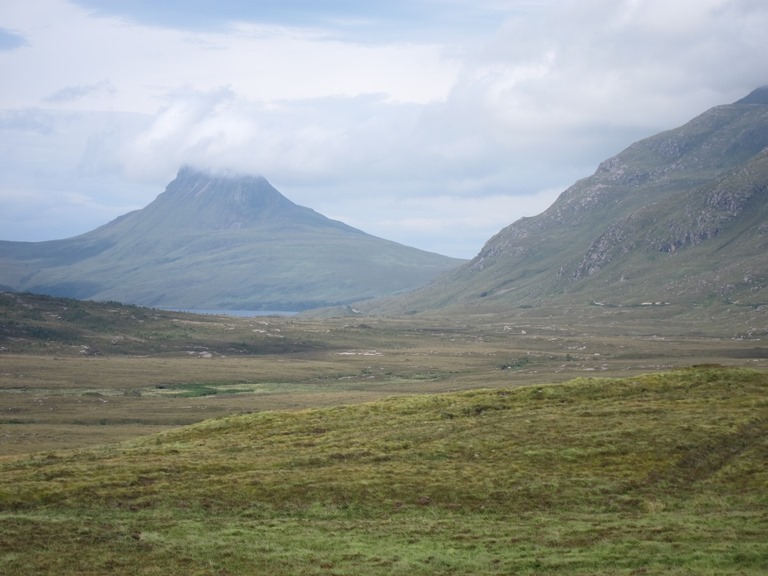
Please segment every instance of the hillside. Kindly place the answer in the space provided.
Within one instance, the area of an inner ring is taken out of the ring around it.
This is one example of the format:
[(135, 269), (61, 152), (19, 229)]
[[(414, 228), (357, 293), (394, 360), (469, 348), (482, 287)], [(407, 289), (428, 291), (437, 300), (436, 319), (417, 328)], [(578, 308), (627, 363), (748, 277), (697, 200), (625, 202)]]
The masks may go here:
[(766, 515), (768, 383), (765, 373), (710, 365), (619, 380), (583, 378), (564, 384), (400, 398), (354, 406), (289, 413), (270, 412), (221, 418), (117, 445), (71, 452), (52, 452), (3, 460), (0, 469), (0, 574), (265, 574), (645, 574), (758, 575), (767, 571)]
[(429, 310), (488, 312), (547, 307), (584, 308), (588, 306), (632, 307), (653, 305), (670, 307), (666, 315), (695, 313), (702, 317), (725, 308), (736, 314), (750, 315), (768, 302), (768, 87), (759, 89), (736, 103), (715, 107), (678, 128), (647, 138), (600, 164), (595, 173), (565, 190), (550, 208), (538, 216), (521, 219), (497, 233), (470, 262), (414, 294), (364, 307), (369, 312), (421, 312)]
[(375, 237), (287, 200), (262, 177), (210, 174), (184, 167), (158, 198), (143, 209), (125, 215), (93, 231), (74, 238), (38, 243), (0, 242), (0, 283), (5, 289), (96, 300), (107, 300), (157, 307), (200, 309), (296, 310), (343, 303), (411, 290), (463, 262)]

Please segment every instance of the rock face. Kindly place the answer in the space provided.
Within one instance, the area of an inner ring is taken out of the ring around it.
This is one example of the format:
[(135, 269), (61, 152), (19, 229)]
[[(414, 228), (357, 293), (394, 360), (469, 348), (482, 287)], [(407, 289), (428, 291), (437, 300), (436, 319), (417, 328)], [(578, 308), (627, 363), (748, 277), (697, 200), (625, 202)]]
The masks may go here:
[(125, 215), (89, 233), (71, 239), (34, 243), (0, 242), (0, 285), (7, 289), (86, 299), (107, 300), (160, 307), (203, 309), (301, 310), (315, 307), (342, 304), (414, 289), (463, 262), (380, 239), (289, 201), (262, 177), (230, 175), (212, 175), (186, 166), (153, 202), (143, 209)]
[(549, 209), (536, 217), (521, 219), (495, 234), (472, 261), (412, 296), (385, 304), (385, 309), (415, 311), (446, 307), (497, 310), (507, 307), (532, 307), (558, 303), (569, 305), (608, 301), (621, 305), (653, 301), (672, 301), (685, 305), (719, 302), (758, 306), (768, 301), (768, 86), (732, 104), (715, 107), (678, 128), (637, 142), (599, 165), (595, 173), (565, 190)]

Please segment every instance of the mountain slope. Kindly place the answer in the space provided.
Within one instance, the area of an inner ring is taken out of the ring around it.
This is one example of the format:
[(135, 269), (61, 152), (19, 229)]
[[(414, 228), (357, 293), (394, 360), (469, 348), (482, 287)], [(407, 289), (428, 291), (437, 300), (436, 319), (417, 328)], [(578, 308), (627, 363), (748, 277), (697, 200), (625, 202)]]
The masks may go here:
[(161, 195), (145, 208), (125, 215), (93, 231), (74, 238), (40, 243), (0, 242), (0, 284), (12, 289), (85, 299), (110, 300), (160, 307), (211, 309), (295, 310), (349, 302), (414, 289), (462, 262), (380, 239), (291, 202), (261, 177), (215, 176), (184, 167)]
[(593, 175), (567, 188), (550, 208), (536, 217), (521, 219), (497, 233), (470, 262), (412, 295), (378, 304), (369, 310), (415, 311), (470, 308), (476, 311), (597, 303), (628, 306), (652, 302), (686, 307), (715, 303), (757, 306), (768, 302), (768, 88), (761, 88), (734, 104), (715, 107), (682, 126), (638, 142), (601, 164)]

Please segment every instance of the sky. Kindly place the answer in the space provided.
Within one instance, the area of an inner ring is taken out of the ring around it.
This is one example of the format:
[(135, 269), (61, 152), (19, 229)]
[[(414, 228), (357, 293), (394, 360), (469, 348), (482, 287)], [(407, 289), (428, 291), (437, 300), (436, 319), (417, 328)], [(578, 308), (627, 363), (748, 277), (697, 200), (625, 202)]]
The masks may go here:
[(446, 255), (471, 259), (490, 237), (519, 218), (541, 213), (570, 185), (637, 140), (680, 125), (713, 106), (733, 102), (768, 81), (768, 2), (761, 0), (185, 0), (0, 0), (0, 240), (41, 241), (83, 234), (127, 212), (144, 207), (162, 192), (183, 165), (264, 176), (289, 199), (377, 236)]

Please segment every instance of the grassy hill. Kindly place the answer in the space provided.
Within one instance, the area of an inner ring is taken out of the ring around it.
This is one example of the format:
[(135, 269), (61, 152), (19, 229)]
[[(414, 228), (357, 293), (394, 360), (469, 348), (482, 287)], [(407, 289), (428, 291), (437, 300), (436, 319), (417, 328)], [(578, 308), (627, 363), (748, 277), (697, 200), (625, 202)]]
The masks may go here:
[(206, 352), (211, 355), (259, 355), (295, 353), (336, 348), (306, 333), (272, 332), (263, 328), (268, 325), (267, 319), (261, 319), (262, 325), (252, 318), (240, 320), (232, 317), (169, 311), (111, 302), (95, 302), (25, 293), (0, 292), (0, 352), (87, 357), (107, 356), (186, 355), (191, 351)]
[(582, 309), (597, 304), (632, 307), (648, 303), (665, 306), (668, 319), (696, 315), (704, 325), (716, 316), (718, 322), (735, 324), (739, 316), (763, 316), (768, 299), (768, 150), (768, 88), (763, 88), (737, 103), (715, 107), (678, 128), (641, 140), (600, 164), (594, 174), (573, 184), (542, 214), (512, 223), (488, 241), (476, 258), (414, 293), (359, 306), (367, 312), (398, 314), (436, 310), (442, 313), (497, 313), (514, 309), (550, 308), (556, 315), (561, 308)]
[(764, 574), (768, 568), (768, 440), (768, 377), (762, 372), (711, 365), (624, 379), (582, 378), (563, 384), (396, 398), (358, 405), (287, 413), (270, 412), (221, 418), (125, 443), (72, 452), (60, 451), (7, 459), (0, 464), (0, 573), (15, 574), (460, 574)]

